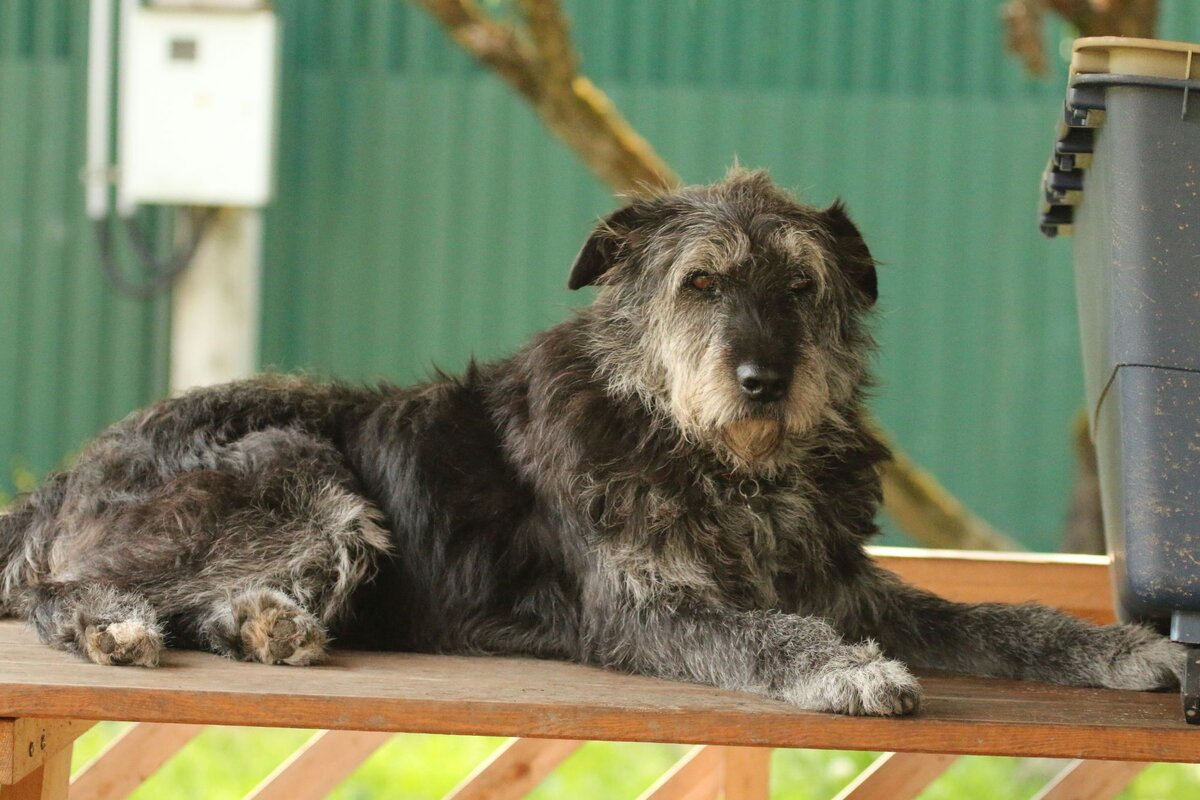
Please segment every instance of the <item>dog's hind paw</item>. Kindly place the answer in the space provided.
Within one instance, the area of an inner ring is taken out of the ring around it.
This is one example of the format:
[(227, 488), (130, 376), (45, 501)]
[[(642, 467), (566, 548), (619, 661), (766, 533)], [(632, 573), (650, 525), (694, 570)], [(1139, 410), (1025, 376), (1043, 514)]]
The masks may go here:
[(328, 638), (326, 631), (316, 618), (282, 593), (268, 590), (247, 591), (233, 600), (233, 610), (237, 620), (243, 655), (247, 659), (269, 664), (284, 664), (302, 666), (316, 663), (324, 657)]
[(84, 632), (84, 648), (89, 659), (98, 664), (107, 665), (132, 665), (154, 667), (158, 665), (162, 644), (162, 635), (155, 625), (135, 620), (125, 620), (106, 624), (89, 625)]
[(785, 699), (806, 709), (853, 715), (876, 716), (895, 716), (911, 714), (919, 708), (921, 700), (921, 688), (916, 679), (901, 662), (883, 657), (875, 643), (869, 642), (857, 645), (847, 645), (818, 672), (802, 681), (785, 695)]
[(1107, 663), (1101, 666), (1099, 684), (1107, 688), (1137, 690), (1149, 690), (1178, 687), (1182, 681), (1187, 652), (1184, 646), (1173, 642), (1149, 629), (1138, 625), (1121, 625), (1109, 628), (1107, 632), (1111, 635), (1112, 654)]

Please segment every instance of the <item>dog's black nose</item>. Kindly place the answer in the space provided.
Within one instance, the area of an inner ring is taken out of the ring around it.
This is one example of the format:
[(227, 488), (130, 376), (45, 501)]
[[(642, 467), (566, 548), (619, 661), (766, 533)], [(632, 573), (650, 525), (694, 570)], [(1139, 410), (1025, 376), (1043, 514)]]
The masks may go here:
[(778, 400), (782, 398), (787, 388), (787, 379), (778, 370), (748, 361), (738, 366), (736, 372), (737, 378), (744, 392), (751, 400), (759, 402), (769, 402)]

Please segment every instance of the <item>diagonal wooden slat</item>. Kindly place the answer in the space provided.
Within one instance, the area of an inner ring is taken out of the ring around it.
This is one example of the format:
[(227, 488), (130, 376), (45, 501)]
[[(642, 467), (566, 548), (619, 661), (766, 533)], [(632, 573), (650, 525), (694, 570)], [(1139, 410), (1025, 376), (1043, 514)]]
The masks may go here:
[(638, 800), (713, 800), (720, 793), (724, 769), (724, 748), (719, 746), (698, 746), (693, 748), (657, 781), (640, 796)]
[(1036, 796), (1035, 800), (1108, 800), (1121, 793), (1136, 776), (1149, 765), (1144, 763), (1121, 761), (1102, 761), (1074, 760), (1050, 782), (1044, 790)]
[(247, 800), (318, 800), (325, 797), (392, 737), (391, 733), (352, 731), (327, 731), (319, 731), (278, 767), (247, 795)]
[(201, 732), (205, 726), (195, 725), (152, 723), (141, 723), (129, 728), (111, 742), (71, 780), (71, 800), (115, 800), (128, 796)]
[(958, 757), (953, 755), (914, 753), (887, 753), (880, 756), (837, 796), (834, 800), (910, 800), (918, 795), (951, 766)]
[(561, 763), (579, 748), (584, 742), (575, 740), (514, 738), (505, 743), (446, 796), (446, 800), (513, 800), (526, 796)]
[(768, 800), (769, 794), (771, 748), (733, 747), (723, 747), (724, 774), (722, 783), (724, 787), (724, 800)]

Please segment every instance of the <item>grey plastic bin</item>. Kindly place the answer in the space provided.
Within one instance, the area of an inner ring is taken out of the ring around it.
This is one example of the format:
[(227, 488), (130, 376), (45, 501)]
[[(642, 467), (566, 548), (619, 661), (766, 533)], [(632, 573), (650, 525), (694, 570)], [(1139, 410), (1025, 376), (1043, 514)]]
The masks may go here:
[(1200, 643), (1200, 409), (1200, 45), (1100, 36), (1076, 41), (1063, 122), (1043, 185), (1042, 230), (1049, 235), (1072, 233), (1088, 407), (1100, 472), (1106, 540), (1113, 560), (1113, 577), (1119, 616), (1153, 623), (1183, 642)]

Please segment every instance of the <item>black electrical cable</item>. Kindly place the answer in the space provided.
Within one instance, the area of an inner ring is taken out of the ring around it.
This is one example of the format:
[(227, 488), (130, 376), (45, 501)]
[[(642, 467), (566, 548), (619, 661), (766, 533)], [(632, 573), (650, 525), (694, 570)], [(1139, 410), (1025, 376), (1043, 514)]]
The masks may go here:
[(144, 281), (131, 280), (116, 264), (112, 239), (111, 221), (107, 218), (94, 223), (102, 269), (110, 284), (120, 293), (139, 299), (148, 299), (169, 288), (191, 262), (216, 212), (212, 207), (192, 217), (192, 229), (188, 241), (163, 262), (155, 256), (147, 235), (134, 217), (125, 218), (125, 227), (133, 250), (147, 275)]

